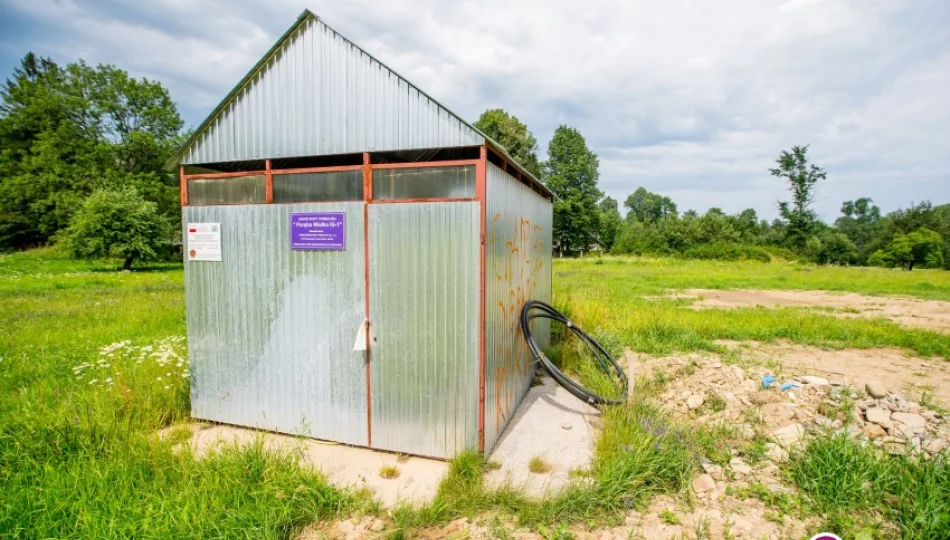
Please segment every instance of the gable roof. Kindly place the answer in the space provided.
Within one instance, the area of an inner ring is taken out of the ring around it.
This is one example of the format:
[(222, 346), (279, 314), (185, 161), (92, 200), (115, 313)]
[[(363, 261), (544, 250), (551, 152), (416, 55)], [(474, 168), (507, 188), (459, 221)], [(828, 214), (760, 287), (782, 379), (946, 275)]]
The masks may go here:
[(191, 164), (361, 152), (486, 145), (505, 156), (527, 176), (548, 191), (546, 187), (509, 157), (502, 146), (327, 25), (309, 10), (304, 10), (294, 23), (213, 110), (166, 165), (170, 170), (180, 163)]

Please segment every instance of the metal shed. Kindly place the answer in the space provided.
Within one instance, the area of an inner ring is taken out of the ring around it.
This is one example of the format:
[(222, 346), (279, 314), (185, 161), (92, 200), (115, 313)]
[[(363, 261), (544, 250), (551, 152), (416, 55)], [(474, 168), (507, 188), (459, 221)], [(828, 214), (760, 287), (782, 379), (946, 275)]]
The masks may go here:
[[(519, 310), (526, 299), (551, 300), (552, 193), (539, 181), (512, 161), (498, 144), (306, 11), (198, 128), (169, 165), (180, 171), (192, 415), (197, 418), (418, 455), (449, 458), (466, 449), (491, 450), (526, 392), (536, 368), (518, 329)], [(538, 320), (535, 335), (545, 342), (549, 330)]]

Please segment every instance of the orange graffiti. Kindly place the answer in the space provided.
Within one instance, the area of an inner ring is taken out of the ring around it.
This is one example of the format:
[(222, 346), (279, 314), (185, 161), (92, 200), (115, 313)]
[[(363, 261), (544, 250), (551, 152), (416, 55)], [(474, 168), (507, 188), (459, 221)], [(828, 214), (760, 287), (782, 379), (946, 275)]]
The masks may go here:
[[(492, 289), (507, 291), (495, 305), (501, 316), (500, 335), (496, 335), (494, 380), (496, 425), (502, 426), (513, 411), (514, 404), (521, 390), (528, 385), (533, 359), (522, 337), (519, 318), (521, 306), (529, 299), (536, 298), (535, 292), (541, 280), (541, 273), (545, 268), (545, 243), (545, 228), (523, 216), (506, 219), (500, 211), (493, 216), (489, 238), (489, 249), (492, 254), (490, 274), (493, 278)], [(500, 298), (496, 291), (495, 298)]]

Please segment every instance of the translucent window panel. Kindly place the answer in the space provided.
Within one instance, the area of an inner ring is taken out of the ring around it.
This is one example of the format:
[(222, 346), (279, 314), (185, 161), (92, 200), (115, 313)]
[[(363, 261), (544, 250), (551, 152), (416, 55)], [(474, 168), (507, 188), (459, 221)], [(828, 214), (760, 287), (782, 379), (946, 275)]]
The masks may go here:
[(362, 170), (337, 172), (273, 175), (273, 199), (275, 203), (306, 202), (337, 201), (357, 201), (363, 199), (363, 174)]
[(266, 202), (266, 182), (264, 176), (245, 176), (239, 177), (204, 179), (188, 179), (188, 204), (194, 206), (228, 204), (262, 204)]
[(470, 165), (456, 166), (389, 169), (373, 170), (373, 198), (380, 200), (450, 198), (475, 198), (475, 165)]

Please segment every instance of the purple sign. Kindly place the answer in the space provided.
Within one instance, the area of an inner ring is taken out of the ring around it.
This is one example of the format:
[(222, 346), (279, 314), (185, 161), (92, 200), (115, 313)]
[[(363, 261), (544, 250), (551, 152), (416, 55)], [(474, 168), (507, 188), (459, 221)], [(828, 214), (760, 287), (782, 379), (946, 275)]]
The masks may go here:
[(291, 249), (296, 250), (339, 251), (345, 250), (345, 214), (341, 212), (319, 212), (315, 213), (295, 213), (291, 214), (290, 231)]

